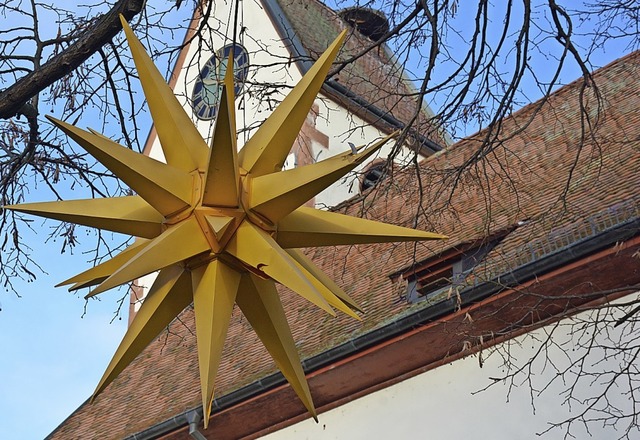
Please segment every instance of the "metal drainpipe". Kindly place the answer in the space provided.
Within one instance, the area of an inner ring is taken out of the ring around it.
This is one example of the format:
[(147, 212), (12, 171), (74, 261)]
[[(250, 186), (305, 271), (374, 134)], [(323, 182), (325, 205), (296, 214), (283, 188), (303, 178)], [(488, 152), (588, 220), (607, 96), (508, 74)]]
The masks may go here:
[(197, 440), (208, 440), (198, 429), (198, 425), (202, 418), (201, 414), (196, 410), (192, 410), (185, 414), (185, 417), (187, 420), (189, 428), (189, 435), (193, 438)]

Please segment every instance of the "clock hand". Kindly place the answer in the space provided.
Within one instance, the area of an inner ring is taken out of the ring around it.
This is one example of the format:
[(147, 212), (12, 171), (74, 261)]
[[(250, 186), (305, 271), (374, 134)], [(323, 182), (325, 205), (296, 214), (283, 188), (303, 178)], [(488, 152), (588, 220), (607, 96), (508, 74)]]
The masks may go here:
[(222, 82), (217, 79), (213, 78), (206, 78), (201, 80), (204, 85), (218, 85)]

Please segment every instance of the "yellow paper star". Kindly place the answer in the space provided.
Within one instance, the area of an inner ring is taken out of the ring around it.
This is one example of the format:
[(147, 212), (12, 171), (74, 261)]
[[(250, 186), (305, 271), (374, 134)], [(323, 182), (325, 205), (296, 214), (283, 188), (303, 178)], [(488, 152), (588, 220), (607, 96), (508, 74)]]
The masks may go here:
[(59, 127), (135, 191), (136, 196), (13, 205), (5, 208), (140, 237), (138, 241), (115, 257), (59, 284), (72, 284), (70, 290), (98, 285), (87, 298), (156, 271), (160, 271), (93, 395), (97, 396), (181, 311), (193, 301), (205, 426), (209, 420), (216, 374), (234, 303), (237, 304), (310, 414), (317, 415), (275, 284), (282, 284), (332, 315), (335, 308), (358, 319), (355, 302), (296, 248), (333, 245), (440, 239), (444, 236), (301, 206), (372, 155), (387, 141), (388, 137), (359, 153), (345, 153), (311, 165), (285, 171), (281, 169), (344, 38), (343, 31), (238, 154), (236, 144), (235, 106), (232, 68), (227, 73), (210, 149), (123, 18), (122, 21), (167, 163), (163, 163), (126, 148), (93, 131), (86, 131), (50, 117)]

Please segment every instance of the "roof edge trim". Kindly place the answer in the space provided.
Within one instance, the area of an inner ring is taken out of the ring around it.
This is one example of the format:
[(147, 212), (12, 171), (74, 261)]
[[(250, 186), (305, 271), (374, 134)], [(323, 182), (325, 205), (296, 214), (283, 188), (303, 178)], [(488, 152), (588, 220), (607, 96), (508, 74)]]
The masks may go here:
[(294, 59), (295, 64), (297, 65), (303, 76), (313, 65), (310, 54), (306, 50), (298, 37), (293, 30), (293, 26), (276, 0), (260, 0), (273, 24), (281, 38), (286, 45)]

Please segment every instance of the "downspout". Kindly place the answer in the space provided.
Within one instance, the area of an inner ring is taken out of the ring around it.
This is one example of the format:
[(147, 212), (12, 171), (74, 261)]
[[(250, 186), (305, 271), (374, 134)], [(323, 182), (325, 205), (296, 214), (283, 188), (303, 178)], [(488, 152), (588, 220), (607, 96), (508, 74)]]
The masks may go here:
[(198, 429), (198, 425), (202, 419), (202, 416), (198, 410), (191, 410), (184, 415), (188, 423), (188, 428), (189, 428), (188, 432), (191, 437), (197, 440), (208, 440)]

